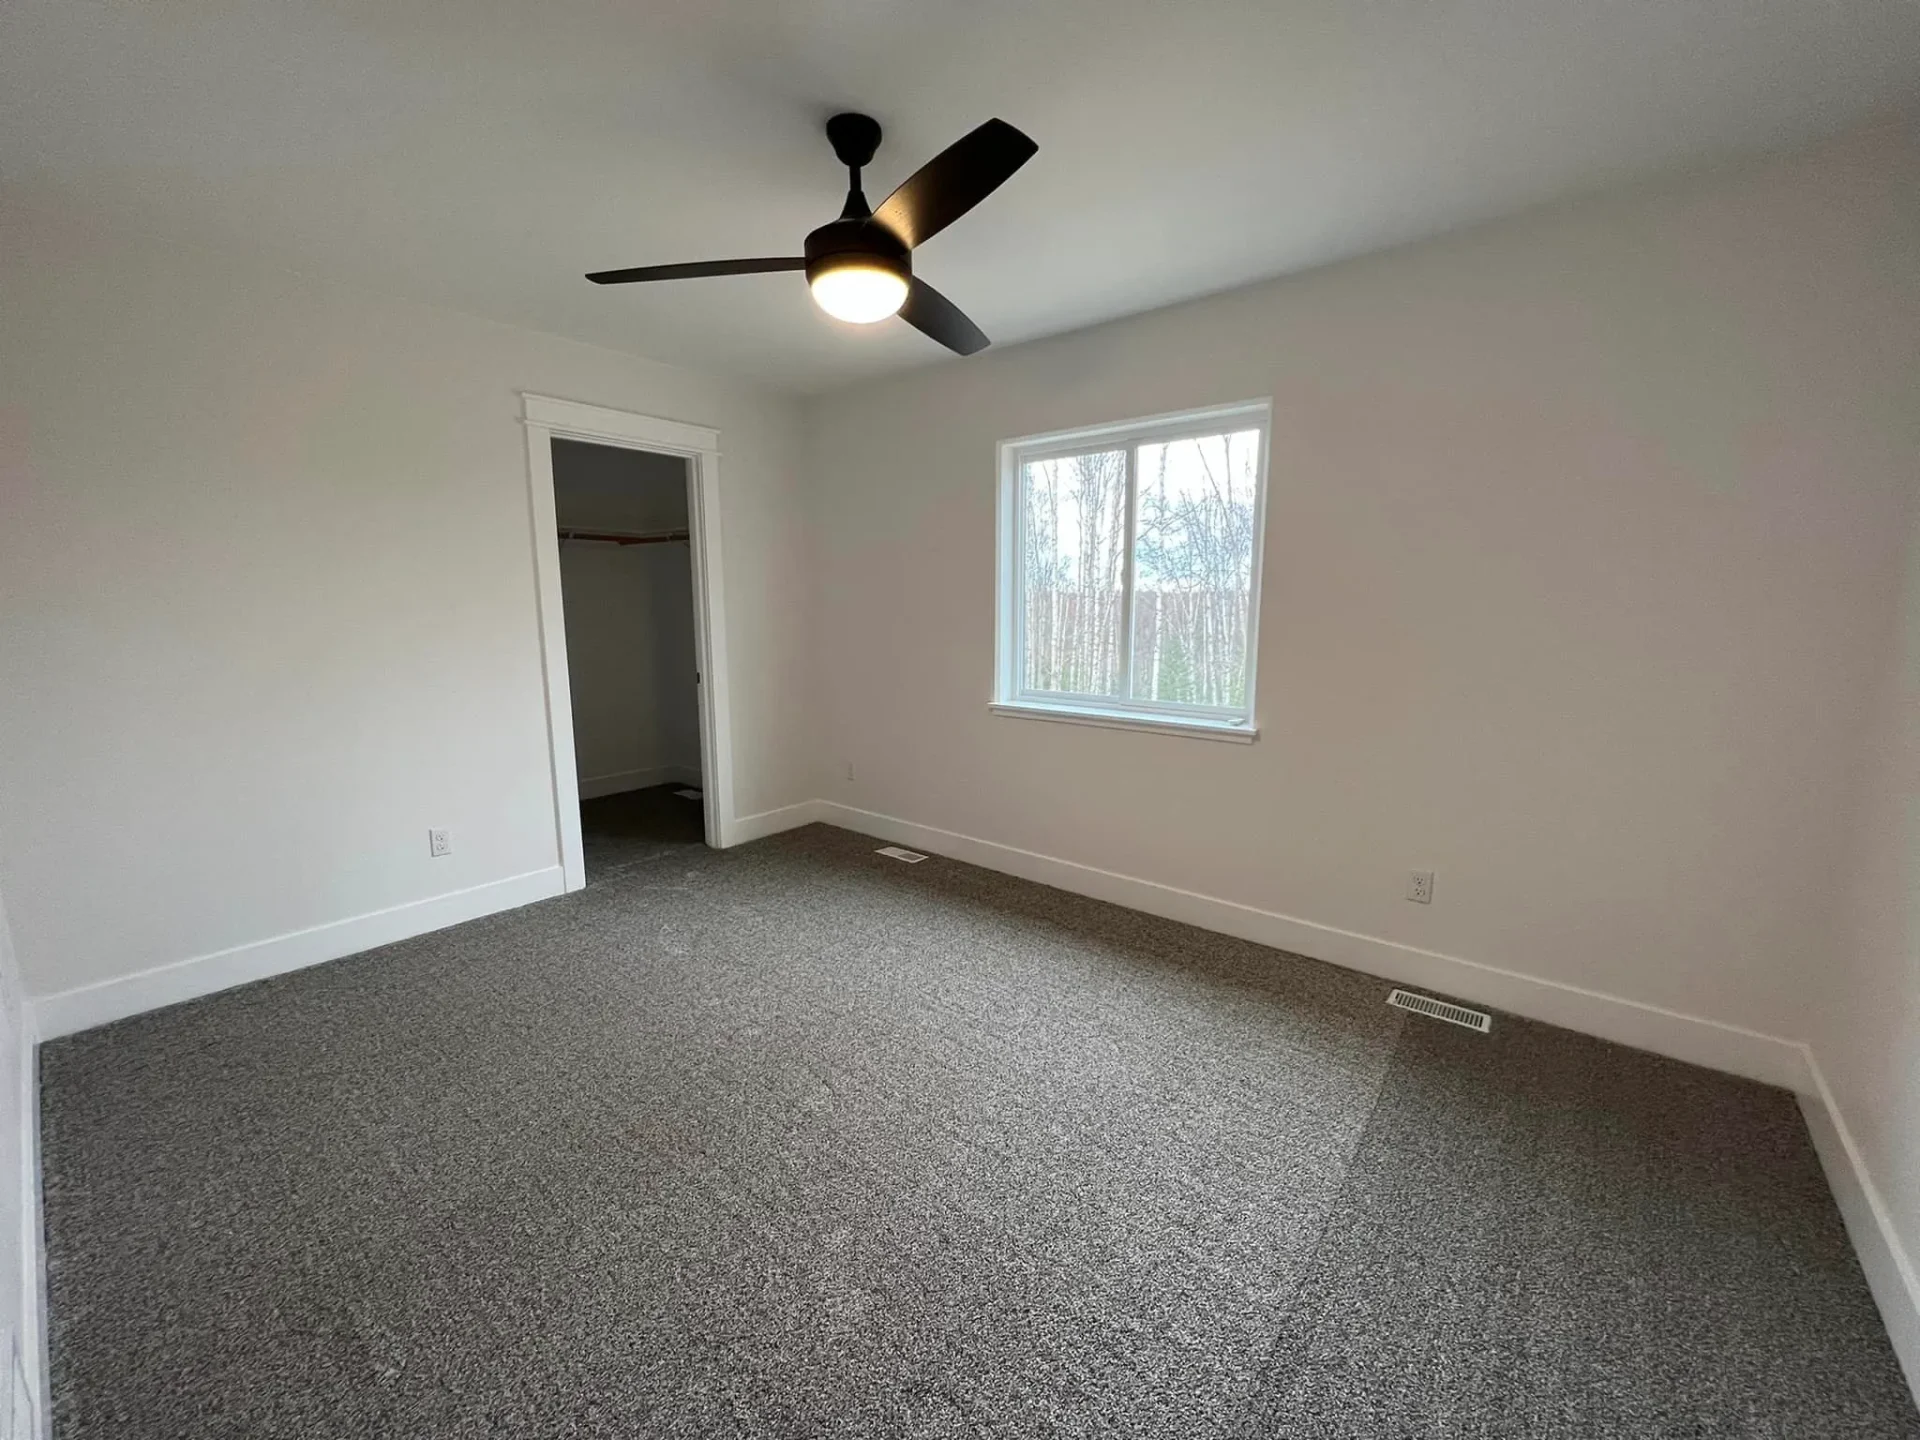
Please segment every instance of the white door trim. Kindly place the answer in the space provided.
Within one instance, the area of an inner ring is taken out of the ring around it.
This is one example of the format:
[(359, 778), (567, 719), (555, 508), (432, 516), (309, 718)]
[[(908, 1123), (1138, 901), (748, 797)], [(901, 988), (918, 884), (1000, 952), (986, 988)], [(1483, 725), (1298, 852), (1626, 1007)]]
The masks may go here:
[(730, 732), (719, 488), (720, 437), (715, 429), (531, 393), (522, 393), (536, 579), (536, 601), (546, 705), (557, 849), (567, 891), (581, 889), (585, 882), (550, 441), (560, 437), (680, 457), (687, 460), (702, 769), (707, 844), (721, 849), (736, 843), (733, 810), (733, 759)]

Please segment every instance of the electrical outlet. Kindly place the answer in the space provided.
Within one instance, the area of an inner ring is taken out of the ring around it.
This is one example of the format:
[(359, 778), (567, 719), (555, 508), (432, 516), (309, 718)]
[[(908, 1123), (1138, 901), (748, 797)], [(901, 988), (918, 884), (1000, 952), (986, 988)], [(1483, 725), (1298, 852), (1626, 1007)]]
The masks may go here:
[(1434, 874), (1429, 871), (1412, 871), (1409, 875), (1406, 897), (1409, 901), (1424, 904), (1431, 903), (1433, 896)]
[(429, 831), (430, 855), (434, 857), (445, 857), (451, 855), (450, 832), (444, 829), (433, 829)]
[(855, 767), (854, 763), (849, 761), (846, 766), (846, 780), (849, 782), (854, 782), (856, 778)]

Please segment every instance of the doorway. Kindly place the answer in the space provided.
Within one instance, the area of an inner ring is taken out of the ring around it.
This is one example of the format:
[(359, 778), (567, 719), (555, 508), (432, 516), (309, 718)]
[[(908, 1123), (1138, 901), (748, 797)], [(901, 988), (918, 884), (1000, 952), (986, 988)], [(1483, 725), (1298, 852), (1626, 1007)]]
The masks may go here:
[(696, 676), (688, 466), (682, 458), (556, 436), (551, 445), (563, 611), (584, 861), (588, 884), (705, 840)]
[(725, 703), (726, 670), (717, 524), (718, 435), (709, 429), (528, 394), (525, 409), (538, 602), (553, 784), (556, 842), (569, 891), (682, 846), (702, 842), (719, 849), (731, 843), (731, 757)]

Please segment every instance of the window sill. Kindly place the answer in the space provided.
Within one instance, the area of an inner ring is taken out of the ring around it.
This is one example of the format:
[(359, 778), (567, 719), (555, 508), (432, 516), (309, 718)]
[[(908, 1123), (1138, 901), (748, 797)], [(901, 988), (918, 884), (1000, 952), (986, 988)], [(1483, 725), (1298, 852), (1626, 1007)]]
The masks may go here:
[(1235, 743), (1252, 743), (1258, 736), (1257, 726), (1250, 724), (1166, 716), (1148, 716), (1130, 712), (1019, 702), (990, 702), (989, 711), (1001, 716), (1088, 725), (1105, 728), (1144, 731)]

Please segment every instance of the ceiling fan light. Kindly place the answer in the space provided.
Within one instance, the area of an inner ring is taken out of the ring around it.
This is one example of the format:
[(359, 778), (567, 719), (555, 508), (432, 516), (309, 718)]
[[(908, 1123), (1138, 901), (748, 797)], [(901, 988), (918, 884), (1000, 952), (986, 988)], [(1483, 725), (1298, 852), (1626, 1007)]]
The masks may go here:
[(869, 263), (855, 263), (822, 270), (810, 279), (812, 296), (821, 309), (834, 318), (857, 324), (872, 324), (896, 314), (904, 303), (908, 289), (907, 280), (893, 269)]

